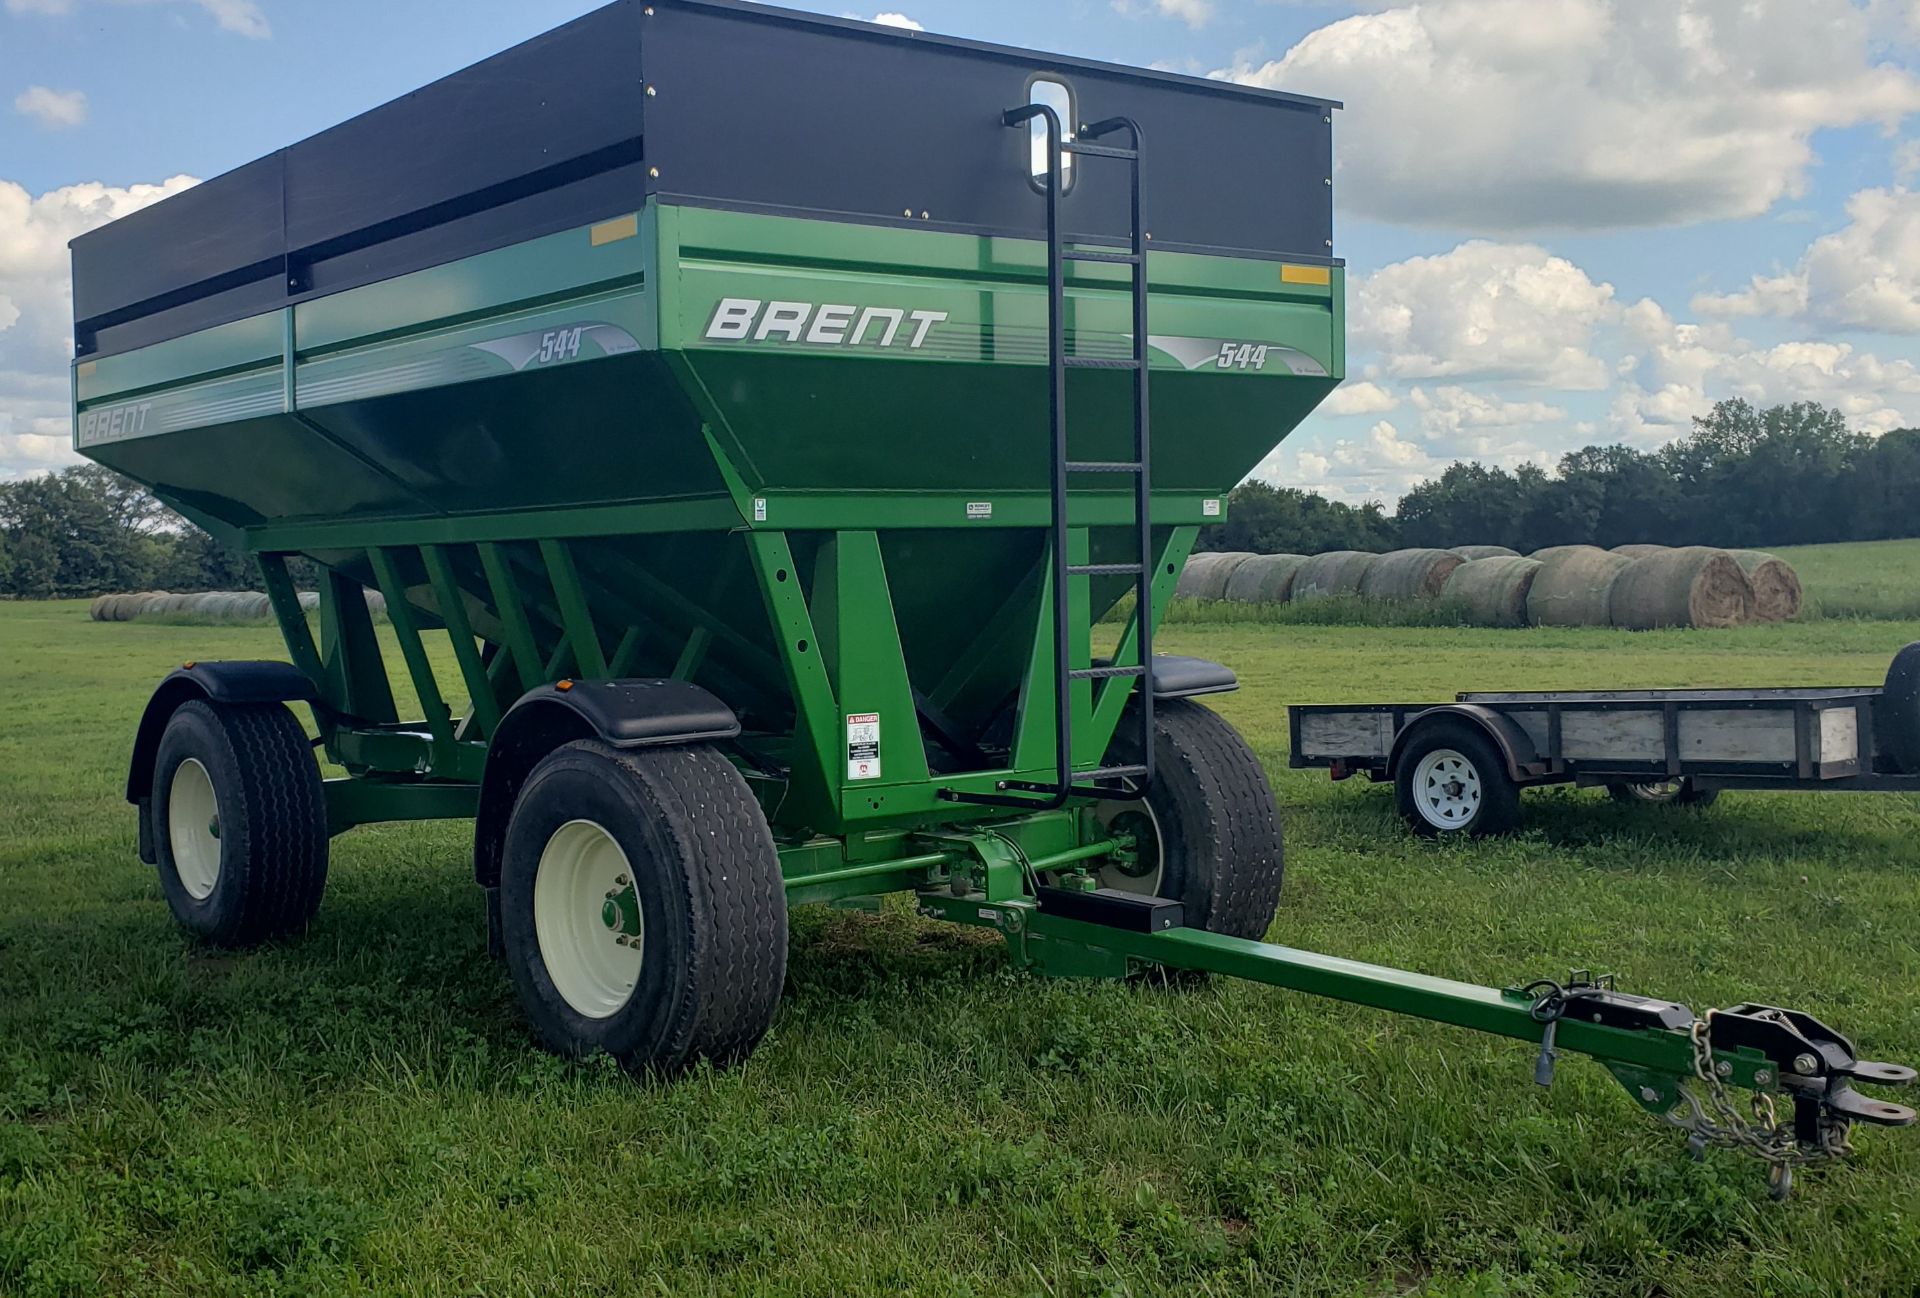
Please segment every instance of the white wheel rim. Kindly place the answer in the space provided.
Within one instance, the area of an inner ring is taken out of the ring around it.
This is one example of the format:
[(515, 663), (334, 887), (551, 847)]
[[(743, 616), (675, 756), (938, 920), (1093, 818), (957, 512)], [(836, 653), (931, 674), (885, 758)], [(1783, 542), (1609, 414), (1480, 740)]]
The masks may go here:
[(1118, 864), (1110, 863), (1099, 870), (1097, 878), (1101, 887), (1142, 896), (1157, 897), (1164, 878), (1166, 856), (1160, 828), (1150, 805), (1143, 801), (1104, 801), (1095, 806), (1095, 818), (1103, 831), (1111, 831), (1119, 821), (1123, 829), (1132, 828), (1138, 837), (1139, 824), (1144, 821), (1152, 841), (1139, 843), (1136, 852), (1151, 853), (1153, 868), (1145, 873), (1130, 873)]
[(1472, 821), (1482, 805), (1483, 783), (1477, 767), (1463, 754), (1455, 750), (1442, 748), (1427, 754), (1417, 765), (1413, 775), (1414, 802), (1419, 813), (1428, 824), (1443, 830), (1460, 830)]
[(644, 962), (644, 927), (629, 859), (613, 836), (597, 822), (576, 819), (554, 832), (540, 857), (534, 888), (534, 921), (541, 958), (556, 989), (572, 1009), (589, 1019), (605, 1019), (619, 1012), (632, 997)]
[(168, 796), (168, 836), (175, 873), (184, 889), (194, 901), (203, 901), (211, 895), (218, 882), (221, 866), (217, 800), (209, 772), (199, 760), (188, 757), (175, 768)]

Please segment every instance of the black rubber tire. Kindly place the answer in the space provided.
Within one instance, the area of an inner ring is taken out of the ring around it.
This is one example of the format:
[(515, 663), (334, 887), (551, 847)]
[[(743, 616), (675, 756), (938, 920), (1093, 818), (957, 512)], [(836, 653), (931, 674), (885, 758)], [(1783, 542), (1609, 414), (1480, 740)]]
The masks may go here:
[[(1396, 807), (1415, 835), (1428, 838), (1461, 836), (1486, 837), (1511, 833), (1520, 823), (1519, 785), (1510, 777), (1504, 757), (1484, 731), (1469, 721), (1439, 719), (1419, 727), (1400, 755), (1395, 772)], [(1445, 828), (1432, 822), (1419, 810), (1414, 780), (1418, 767), (1427, 756), (1440, 749), (1449, 749), (1464, 757), (1480, 780), (1481, 796), (1477, 809), (1456, 825)]]
[[(1159, 895), (1182, 901), (1187, 926), (1246, 939), (1264, 939), (1277, 909), (1284, 878), (1284, 850), (1281, 820), (1265, 770), (1237, 731), (1211, 709), (1185, 699), (1156, 702), (1154, 716), (1156, 778), (1145, 800), (1160, 835), (1164, 856)], [(1142, 758), (1137, 720), (1131, 711), (1121, 725), (1111, 750), (1118, 764), (1138, 764)]]
[[(528, 1020), (545, 1047), (568, 1058), (606, 1052), (631, 1072), (675, 1073), (706, 1059), (724, 1067), (751, 1054), (772, 1024), (783, 986), (788, 952), (787, 902), (779, 858), (764, 813), (735, 767), (709, 746), (621, 750), (587, 739), (556, 750), (538, 765), (519, 793), (506, 833), (500, 890), (501, 932), (506, 962)], [(646, 933), (647, 952), (632, 996), (608, 1018), (594, 1019), (577, 1012), (558, 991), (542, 957), (534, 918), (534, 888), (543, 851), (558, 828), (581, 819), (595, 821), (613, 837), (631, 862)]]
[(1896, 655), (1889, 669), (1883, 694), (1875, 709), (1876, 745), (1891, 758), (1899, 773), (1920, 775), (1920, 641), (1907, 646)]
[[(171, 716), (157, 749), (151, 807), (158, 878), (174, 917), (189, 933), (222, 946), (244, 947), (299, 932), (312, 922), (323, 896), (328, 868), (329, 832), (320, 773), (311, 745), (292, 712), (282, 704), (226, 705), (197, 700), (183, 704)], [(210, 894), (197, 900), (182, 881), (173, 846), (170, 799), (176, 775), (188, 759), (198, 760), (207, 772), (215, 796), (220, 869)]]
[[(1719, 798), (1721, 790), (1697, 788), (1691, 780), (1681, 779), (1678, 790), (1669, 797), (1649, 797), (1635, 791), (1648, 786), (1623, 783), (1608, 784), (1607, 790), (1615, 801), (1633, 805), (1664, 805), (1704, 809), (1713, 805)], [(1665, 781), (1654, 781), (1650, 784), (1661, 784)]]

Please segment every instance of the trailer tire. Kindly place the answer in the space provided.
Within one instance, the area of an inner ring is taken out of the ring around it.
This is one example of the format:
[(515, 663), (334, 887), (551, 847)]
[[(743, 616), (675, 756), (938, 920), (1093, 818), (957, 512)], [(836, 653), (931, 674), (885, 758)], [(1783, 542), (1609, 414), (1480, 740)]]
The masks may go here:
[[(1284, 882), (1284, 847), (1280, 816), (1265, 770), (1239, 733), (1221, 716), (1196, 702), (1163, 699), (1154, 707), (1155, 779), (1144, 803), (1100, 803), (1095, 812), (1106, 824), (1144, 811), (1159, 859), (1153, 895), (1182, 901), (1187, 926), (1250, 940), (1264, 939), (1273, 921)], [(1140, 763), (1138, 727), (1124, 720), (1111, 750), (1119, 764)], [(1102, 870), (1101, 885), (1130, 891), (1125, 871)]]
[(1421, 727), (1408, 738), (1395, 771), (1397, 810), (1417, 835), (1430, 838), (1460, 835), (1484, 837), (1511, 833), (1520, 823), (1519, 786), (1511, 777), (1504, 757), (1483, 730), (1468, 721), (1443, 718)]
[(1900, 773), (1920, 776), (1920, 641), (1907, 646), (1896, 655), (1889, 669), (1884, 690), (1875, 713), (1877, 741), (1891, 756)]
[(771, 1026), (784, 981), (788, 948), (787, 903), (779, 859), (765, 815), (736, 768), (709, 745), (619, 749), (591, 738), (566, 744), (541, 760), (518, 793), (506, 833), (500, 891), (501, 936), (505, 959), (524, 1011), (544, 1046), (566, 1057), (608, 1053), (630, 1072), (677, 1072), (706, 1059), (724, 1067), (749, 1055)]
[(1718, 800), (1720, 790), (1699, 788), (1689, 779), (1637, 783), (1627, 782), (1610, 783), (1606, 787), (1611, 797), (1618, 802), (1639, 805), (1663, 805), (1689, 807), (1702, 810), (1711, 806)]
[(329, 836), (324, 794), (312, 747), (290, 710), (279, 703), (235, 705), (192, 699), (176, 709), (167, 722), (155, 755), (152, 801), (155, 858), (162, 890), (178, 924), (197, 937), (224, 946), (249, 946), (305, 929), (318, 911), (328, 872)]

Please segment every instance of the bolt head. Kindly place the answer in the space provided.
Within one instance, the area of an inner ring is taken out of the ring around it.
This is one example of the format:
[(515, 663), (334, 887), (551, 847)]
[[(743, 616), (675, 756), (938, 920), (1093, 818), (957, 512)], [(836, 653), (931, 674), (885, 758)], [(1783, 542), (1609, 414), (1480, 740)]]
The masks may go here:
[(616, 886), (622, 888), (628, 886), (630, 882), (629, 875), (622, 874), (616, 877)]
[(1651, 1086), (1643, 1086), (1639, 1093), (1642, 1100), (1648, 1104), (1658, 1103), (1661, 1097), (1659, 1092)]
[(1733, 1071), (1733, 1066), (1728, 1061), (1721, 1061), (1716, 1064), (1715, 1070), (1718, 1075), (1722, 1077), (1728, 1077), (1732, 1075)]
[(1814, 1074), (1818, 1068), (1818, 1061), (1812, 1054), (1802, 1053), (1793, 1060), (1793, 1067), (1795, 1072), (1804, 1076)]
[(1766, 1086), (1772, 1083), (1773, 1079), (1773, 1074), (1768, 1070), (1757, 1070), (1754, 1079), (1757, 1086)]

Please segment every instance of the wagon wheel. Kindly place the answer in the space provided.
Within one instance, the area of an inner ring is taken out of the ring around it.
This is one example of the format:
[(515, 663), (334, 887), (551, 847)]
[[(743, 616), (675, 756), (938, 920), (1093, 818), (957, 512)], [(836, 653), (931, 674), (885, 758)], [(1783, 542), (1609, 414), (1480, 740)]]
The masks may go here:
[(1640, 783), (1620, 782), (1607, 785), (1608, 792), (1617, 801), (1627, 803), (1686, 806), (1705, 809), (1717, 801), (1720, 790), (1699, 788), (1690, 779), (1678, 778), (1669, 780)]
[(1468, 722), (1444, 721), (1420, 727), (1409, 739), (1395, 769), (1397, 810), (1416, 834), (1423, 837), (1488, 836), (1511, 832), (1519, 822), (1519, 786), (1510, 775), (1505, 761), (1482, 730)]
[[(1187, 700), (1164, 700), (1154, 705), (1155, 780), (1144, 800), (1102, 802), (1093, 809), (1096, 820), (1107, 830), (1130, 834), (1134, 846), (1099, 871), (1101, 887), (1182, 901), (1188, 926), (1247, 939), (1263, 939), (1272, 922), (1283, 884), (1284, 854), (1281, 821), (1264, 768), (1235, 729), (1210, 709)], [(1140, 763), (1138, 727), (1123, 724), (1110, 753), (1115, 764)]]
[(787, 906), (779, 859), (763, 812), (735, 767), (708, 745), (621, 751), (593, 739), (562, 746), (535, 768), (519, 795), (506, 834), (500, 894), (504, 955), (524, 1010), (541, 1041), (556, 1053), (577, 1058), (604, 1051), (630, 1070), (677, 1071), (704, 1059), (724, 1065), (749, 1055), (770, 1027), (784, 980), (788, 945)]
[(195, 700), (178, 707), (165, 728), (156, 755), (152, 793), (156, 858), (161, 886), (176, 921), (191, 934), (222, 945), (247, 946), (300, 930), (316, 915), (327, 877), (329, 834), (319, 770), (306, 736), (291, 712), (281, 704), (236, 706)]

